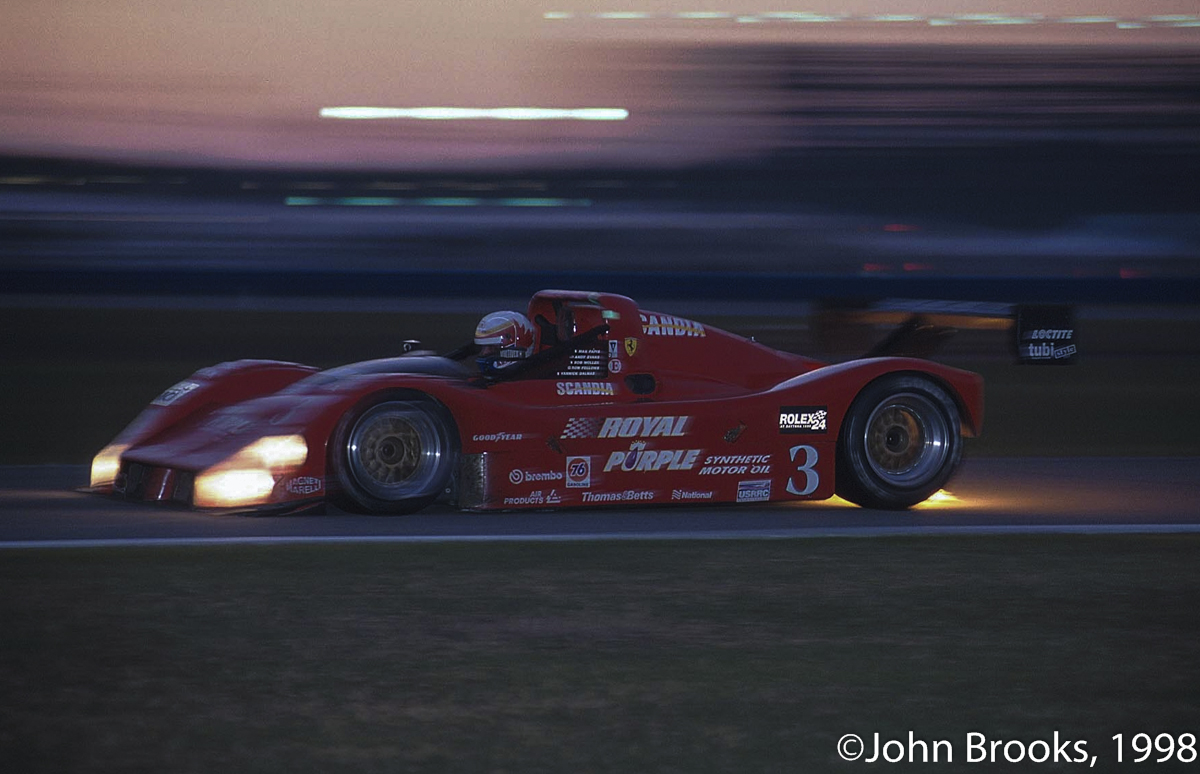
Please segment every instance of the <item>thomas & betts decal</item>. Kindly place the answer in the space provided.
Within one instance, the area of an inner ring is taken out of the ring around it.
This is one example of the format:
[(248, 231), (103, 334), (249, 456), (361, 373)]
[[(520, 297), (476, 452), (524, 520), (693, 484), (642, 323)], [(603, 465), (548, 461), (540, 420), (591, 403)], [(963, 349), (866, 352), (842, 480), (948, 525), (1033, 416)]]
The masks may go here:
[(779, 430), (781, 434), (822, 434), (827, 432), (827, 408), (823, 406), (790, 406), (779, 409)]

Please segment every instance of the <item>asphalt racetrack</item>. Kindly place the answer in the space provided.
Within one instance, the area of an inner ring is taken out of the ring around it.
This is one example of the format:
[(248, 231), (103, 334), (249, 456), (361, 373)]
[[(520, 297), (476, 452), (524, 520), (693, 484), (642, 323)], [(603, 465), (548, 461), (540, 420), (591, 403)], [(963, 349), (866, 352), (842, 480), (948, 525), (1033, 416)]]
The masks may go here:
[(693, 506), (464, 514), (439, 505), (405, 517), (358, 516), (330, 508), (322, 515), (257, 516), (221, 515), (127, 503), (73, 491), (86, 483), (86, 469), (76, 466), (16, 466), (0, 468), (0, 548), (232, 543), (397, 541), (401, 542), (558, 540), (855, 537), (944, 534), (1200, 532), (1200, 466), (1194, 458), (989, 458), (969, 459), (945, 495), (907, 512), (868, 511), (839, 501), (745, 506)]

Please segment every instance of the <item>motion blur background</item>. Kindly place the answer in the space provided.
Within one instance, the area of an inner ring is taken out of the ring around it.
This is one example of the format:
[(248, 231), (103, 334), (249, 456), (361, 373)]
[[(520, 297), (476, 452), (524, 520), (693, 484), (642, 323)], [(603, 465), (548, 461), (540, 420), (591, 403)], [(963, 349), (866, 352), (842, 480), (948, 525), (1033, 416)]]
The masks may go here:
[[(1177, 0), (1121, 0), (863, 2), (722, 0), (433, 2), (261, 0), (252, 3), (59, 0), (53, 3), (5, 3), (0, 40), (0, 311), (7, 327), (8, 405), (27, 406), (58, 379), (92, 379), (46, 362), (158, 360), (168, 384), (205, 358), (280, 357), (325, 364), (393, 353), (407, 336), (450, 347), (469, 336), (472, 315), (521, 303), (542, 286), (587, 287), (627, 293), (652, 308), (699, 316), (759, 315), (733, 329), (786, 348), (841, 357), (861, 353), (865, 338), (836, 344), (811, 334), (812, 311), (899, 297), (976, 303), (994, 317), (1020, 302), (1075, 303), (1081, 331), (1122, 333), (1081, 339), (1082, 351), (1195, 358), (1200, 262), (1200, 14)], [(129, 412), (164, 385), (155, 382), (133, 397), (113, 386), (116, 413)], [(987, 339), (966, 339), (974, 354), (1010, 355), (1002, 331)], [(28, 410), (13, 408), (6, 423), (39, 435)], [(251, 312), (305, 314), (293, 317), (246, 323)]]

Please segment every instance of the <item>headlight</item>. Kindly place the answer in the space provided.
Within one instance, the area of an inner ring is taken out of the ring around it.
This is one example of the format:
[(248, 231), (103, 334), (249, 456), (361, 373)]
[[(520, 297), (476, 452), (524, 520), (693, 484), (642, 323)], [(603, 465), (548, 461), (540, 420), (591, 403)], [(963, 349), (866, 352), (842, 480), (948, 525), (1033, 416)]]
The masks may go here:
[(307, 458), (307, 444), (302, 435), (264, 437), (245, 447), (226, 460), (200, 473), (196, 478), (193, 491), (193, 504), (198, 507), (239, 507), (263, 504), (269, 500), (279, 477), (303, 465)]
[(120, 467), (120, 455), (128, 448), (128, 444), (111, 444), (100, 451), (94, 458), (92, 462), (90, 480), (90, 486), (94, 488), (103, 488), (110, 487), (114, 482)]

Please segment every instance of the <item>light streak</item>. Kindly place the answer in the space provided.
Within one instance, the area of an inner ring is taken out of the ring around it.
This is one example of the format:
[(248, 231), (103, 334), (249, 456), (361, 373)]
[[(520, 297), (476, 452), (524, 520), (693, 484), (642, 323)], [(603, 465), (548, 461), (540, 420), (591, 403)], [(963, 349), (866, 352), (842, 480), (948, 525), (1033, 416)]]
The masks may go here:
[(555, 121), (568, 120), (591, 121), (620, 121), (629, 118), (629, 111), (622, 108), (549, 108), (527, 107), (474, 108), (452, 107), (420, 107), (412, 108), (344, 106), (322, 108), (319, 115), (323, 118), (354, 120), (406, 119), (415, 120), (497, 120), (520, 121)]

